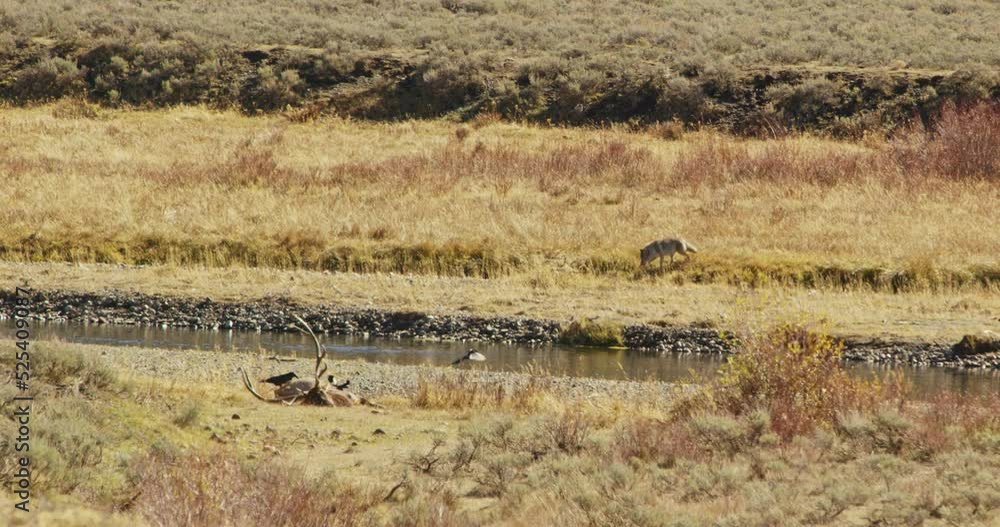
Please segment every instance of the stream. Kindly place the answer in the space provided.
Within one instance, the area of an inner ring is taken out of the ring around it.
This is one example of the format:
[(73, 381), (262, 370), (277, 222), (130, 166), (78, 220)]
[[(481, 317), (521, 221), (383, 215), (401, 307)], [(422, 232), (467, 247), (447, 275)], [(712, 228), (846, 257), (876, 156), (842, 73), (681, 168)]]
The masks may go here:
[[(321, 335), (321, 340), (328, 351), (328, 358), (336, 360), (358, 360), (399, 364), (447, 365), (473, 347), (485, 355), (489, 369), (509, 371), (532, 371), (554, 375), (673, 382), (689, 380), (692, 375), (711, 376), (724, 363), (724, 357), (704, 354), (679, 354), (605, 348), (575, 348), (557, 345), (532, 346), (511, 344), (421, 341), (409, 339), (365, 338), (355, 336)], [(139, 326), (50, 323), (35, 325), (34, 340), (58, 340), (86, 344), (178, 349), (178, 353), (192, 349), (204, 350), (258, 352), (273, 355), (308, 357), (313, 355), (311, 339), (302, 334), (241, 331), (219, 331)], [(971, 394), (1000, 393), (1000, 370), (983, 371), (936, 367), (891, 366), (847, 362), (846, 367), (854, 376), (883, 376), (899, 369), (911, 383), (917, 396), (926, 396), (943, 390)], [(8, 342), (12, 342), (14, 330), (12, 321), (0, 321), (0, 329)]]

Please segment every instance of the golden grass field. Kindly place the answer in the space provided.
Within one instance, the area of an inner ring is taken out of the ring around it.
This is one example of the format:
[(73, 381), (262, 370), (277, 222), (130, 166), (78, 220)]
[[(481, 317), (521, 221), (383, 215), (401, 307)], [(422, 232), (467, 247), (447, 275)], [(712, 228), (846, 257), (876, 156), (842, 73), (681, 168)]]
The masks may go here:
[[(741, 140), (704, 130), (664, 140), (664, 127), (595, 129), (528, 126), (482, 119), (463, 125), (443, 121), (359, 122), (330, 118), (297, 122), (286, 116), (253, 117), (192, 107), (155, 111), (111, 111), (68, 100), (52, 105), (0, 110), (0, 172), (11, 185), (0, 201), (0, 243), (3, 281), (45, 288), (118, 288), (237, 299), (279, 294), (306, 301), (442, 312), (519, 315), (563, 319), (595, 317), (624, 322), (711, 322), (724, 327), (748, 314), (777, 319), (826, 319), (838, 333), (948, 339), (995, 324), (1000, 246), (1000, 189), (992, 178), (956, 175), (946, 156), (918, 157), (941, 147), (916, 135), (845, 143), (807, 135), (771, 140)], [(678, 234), (698, 245), (700, 253), (663, 271), (638, 269), (638, 250), (647, 240)], [(141, 268), (48, 265), (41, 262), (152, 264)], [(985, 153), (963, 152), (972, 169)]]
[[(119, 290), (230, 301), (280, 298), (311, 305), (556, 319), (566, 334), (617, 333), (623, 324), (696, 325), (738, 335), (716, 374), (671, 386), (649, 380), (556, 379), (530, 364), (520, 373), (487, 372), (493, 364), (465, 362), (450, 368), (329, 360), (329, 371), (378, 405), (345, 407), (269, 404), (249, 396), (236, 375), (245, 366), (254, 380), (291, 370), (320, 372), (311, 359), (274, 360), (265, 353), (93, 346), (48, 340), (35, 320), (16, 320), (30, 329), (32, 513), (11, 515), (14, 493), (0, 492), (1, 526), (453, 526), (1000, 526), (1000, 397), (946, 392), (916, 397), (899, 371), (875, 379), (849, 375), (836, 336), (949, 342), (1000, 325), (1000, 119), (996, 30), (1000, 3), (973, 0), (612, 2), (569, 0), (246, 0), (239, 2), (116, 2), (39, 0), (0, 7), (0, 288), (94, 291)], [(639, 249), (652, 239), (684, 236), (699, 252), (665, 268), (639, 266)], [(0, 487), (14, 487), (16, 421), (0, 417)], [(12, 417), (18, 387), (0, 381), (0, 414)], [(1, 353), (0, 372), (18, 371), (14, 353)]]
[(66, 103), (29, 109), (8, 108), (0, 112), (2, 171), (12, 190), (3, 196), (0, 241), (7, 258), (89, 260), (131, 263), (256, 264), (273, 266), (495, 276), (515, 271), (570, 268), (593, 273), (635, 273), (639, 247), (651, 239), (675, 234), (685, 236), (702, 250), (695, 263), (678, 269), (677, 279), (755, 281), (754, 269), (806, 285), (831, 280), (873, 281), (850, 270), (884, 268), (916, 271), (914, 287), (957, 281), (993, 283), (995, 270), (1000, 247), (999, 187), (991, 180), (947, 178), (912, 172), (908, 166), (886, 160), (895, 151), (880, 140), (850, 144), (806, 136), (767, 141), (739, 140), (706, 132), (671, 141), (619, 129), (549, 128), (490, 122), (472, 127), (440, 122), (363, 123), (332, 119), (296, 124), (279, 117), (250, 117), (191, 108), (151, 112), (111, 112)]

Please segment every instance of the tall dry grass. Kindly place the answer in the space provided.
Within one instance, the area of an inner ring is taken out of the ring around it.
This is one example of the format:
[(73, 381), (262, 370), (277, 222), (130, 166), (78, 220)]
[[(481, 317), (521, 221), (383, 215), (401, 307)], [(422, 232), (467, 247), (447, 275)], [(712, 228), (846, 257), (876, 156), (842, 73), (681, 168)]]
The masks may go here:
[(295, 167), (280, 162), (277, 149), (285, 140), (287, 126), (279, 125), (242, 139), (228, 155), (208, 160), (175, 162), (141, 174), (143, 180), (168, 188), (179, 186), (265, 187), (285, 191), (349, 186), (374, 185), (399, 191), (412, 189), (433, 194), (447, 194), (468, 185), (489, 189), (504, 197), (515, 184), (529, 185), (540, 192), (557, 197), (581, 186), (601, 186), (669, 191), (705, 185), (714, 188), (741, 183), (759, 185), (812, 185), (827, 187), (872, 183), (934, 186), (937, 179), (1000, 181), (1000, 157), (995, 146), (1000, 139), (1000, 105), (982, 103), (969, 107), (945, 106), (929, 130), (917, 123), (886, 143), (874, 138), (856, 144), (821, 140), (803, 136), (763, 141), (740, 140), (722, 134), (704, 134), (665, 155), (660, 144), (637, 141), (634, 136), (595, 133), (581, 141), (559, 141), (547, 148), (525, 148), (516, 141), (466, 142), (463, 137), (413, 154), (388, 151), (383, 159), (348, 160), (321, 166)]
[(981, 179), (995, 182), (1000, 180), (1000, 137), (1000, 105), (981, 103), (974, 106), (961, 108), (953, 104), (945, 106), (932, 127), (927, 129), (919, 125), (913, 125), (892, 142), (891, 154), (899, 169), (907, 173), (931, 173), (953, 179)]
[(904, 138), (849, 143), (802, 135), (766, 141), (742, 140), (709, 132), (688, 133), (681, 141), (665, 141), (623, 129), (563, 129), (490, 123), (457, 138), (451, 125), (440, 121), (379, 124), (324, 120), (296, 123), (188, 108), (161, 112), (100, 112), (94, 117), (54, 117), (58, 106), (3, 112), (0, 169), (12, 185), (0, 208), (0, 252), (12, 259), (269, 266), (373, 272), (406, 272), (491, 277), (552, 267), (638, 278), (636, 250), (651, 239), (674, 234), (685, 236), (704, 250), (695, 261), (670, 272), (673, 280), (761, 285), (772, 283), (899, 290), (950, 287), (996, 287), (1000, 230), (977, 227), (996, 224), (997, 176), (986, 139), (969, 140), (996, 132), (996, 107), (948, 109), (934, 130), (914, 130)]
[(263, 525), (321, 527), (375, 525), (372, 516), (365, 513), (375, 504), (373, 498), (350, 486), (329, 481), (306, 479), (295, 469), (270, 460), (252, 463), (241, 460), (231, 452), (219, 450), (185, 455), (170, 455), (154, 452), (132, 462), (130, 468), (138, 493), (128, 507), (152, 526)]
[(523, 376), (513, 382), (501, 382), (496, 378), (491, 378), (471, 372), (442, 372), (423, 375), (418, 379), (417, 388), (412, 397), (412, 403), (415, 407), (427, 409), (448, 409), (453, 410), (490, 409), (520, 412), (530, 412), (538, 410), (552, 394), (551, 383), (541, 376)]
[[(995, 486), (1000, 434), (996, 397), (947, 396), (921, 402), (886, 384), (851, 380), (836, 359), (839, 349), (826, 335), (800, 326), (783, 326), (742, 337), (742, 355), (734, 356), (719, 377), (674, 400), (666, 415), (636, 407), (605, 420), (574, 407), (525, 419), (505, 413), (468, 426), (456, 436), (438, 435), (432, 446), (406, 455), (408, 495), (400, 501), (407, 517), (425, 519), (435, 517), (462, 524), (455, 515), (465, 513), (464, 522), (505, 525), (534, 522), (574, 525), (661, 525), (664, 517), (685, 525), (837, 524), (850, 518), (864, 518), (872, 524), (915, 525), (936, 520), (965, 525), (990, 525), (1000, 512), (1000, 497)], [(463, 505), (463, 497), (496, 504), (473, 511)]]

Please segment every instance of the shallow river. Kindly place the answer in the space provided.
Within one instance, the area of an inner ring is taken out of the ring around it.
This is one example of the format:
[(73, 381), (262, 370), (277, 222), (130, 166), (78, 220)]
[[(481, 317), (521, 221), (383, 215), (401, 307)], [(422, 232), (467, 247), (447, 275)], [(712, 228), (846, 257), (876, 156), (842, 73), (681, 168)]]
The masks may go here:
[[(557, 375), (639, 380), (654, 379), (670, 382), (688, 380), (692, 373), (709, 376), (720, 367), (724, 359), (718, 356), (695, 354), (666, 354), (617, 349), (587, 348), (572, 348), (555, 345), (537, 347), (484, 343), (429, 342), (404, 339), (365, 339), (358, 336), (320, 336), (332, 359), (356, 359), (385, 363), (445, 365), (463, 354), (471, 345), (488, 357), (486, 364), (490, 369), (519, 371), (529, 368)], [(35, 340), (58, 339), (77, 343), (164, 348), (212, 350), (227, 351), (261, 351), (269, 355), (309, 356), (313, 353), (310, 337), (295, 333), (264, 333), (237, 331), (216, 331), (128, 326), (63, 324), (45, 324), (36, 329)], [(913, 384), (916, 393), (925, 395), (944, 390), (983, 394), (1000, 392), (1000, 371), (974, 371), (945, 368), (896, 366), (890, 367), (849, 362), (848, 367), (853, 374), (866, 376), (881, 375), (900, 369)], [(12, 342), (13, 327), (10, 321), (0, 322), (5, 341)]]

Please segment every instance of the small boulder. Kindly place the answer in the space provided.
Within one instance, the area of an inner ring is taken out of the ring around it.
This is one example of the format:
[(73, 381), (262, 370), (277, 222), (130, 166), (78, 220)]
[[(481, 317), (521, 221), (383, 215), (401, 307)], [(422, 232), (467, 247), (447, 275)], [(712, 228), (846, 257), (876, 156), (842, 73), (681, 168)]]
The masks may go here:
[(987, 330), (985, 330), (977, 334), (969, 334), (964, 336), (959, 343), (955, 344), (952, 348), (952, 352), (957, 356), (966, 356), (977, 355), (987, 353), (1000, 352), (1000, 334)]

